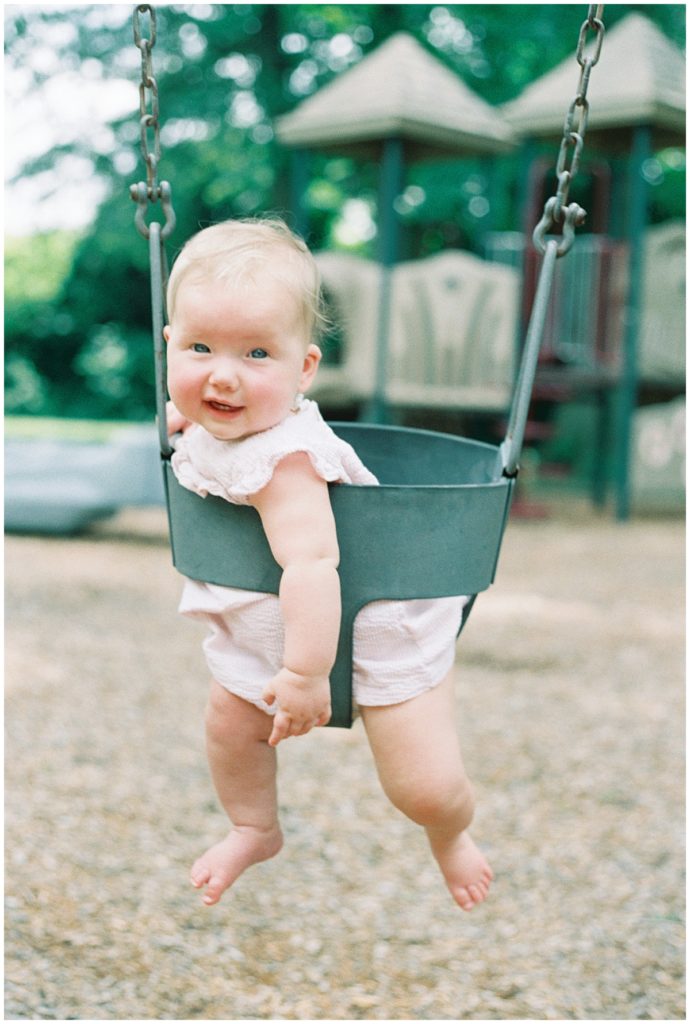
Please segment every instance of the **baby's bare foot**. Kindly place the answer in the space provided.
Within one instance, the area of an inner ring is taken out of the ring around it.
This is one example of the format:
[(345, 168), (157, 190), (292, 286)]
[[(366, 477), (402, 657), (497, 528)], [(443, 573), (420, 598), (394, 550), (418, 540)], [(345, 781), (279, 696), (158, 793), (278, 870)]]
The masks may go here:
[(451, 840), (431, 839), (431, 846), (451, 893), (456, 901), (463, 910), (469, 911), (487, 897), (490, 883), (494, 876), (491, 868), (481, 852), (467, 832), (462, 832)]
[(203, 902), (208, 905), (216, 904), (225, 890), (233, 884), (240, 874), (253, 864), (269, 859), (277, 854), (282, 846), (282, 834), (278, 826), (267, 831), (247, 826), (233, 828), (226, 838), (208, 849), (194, 864), (191, 870), (191, 882), (197, 888), (207, 887), (203, 896)]

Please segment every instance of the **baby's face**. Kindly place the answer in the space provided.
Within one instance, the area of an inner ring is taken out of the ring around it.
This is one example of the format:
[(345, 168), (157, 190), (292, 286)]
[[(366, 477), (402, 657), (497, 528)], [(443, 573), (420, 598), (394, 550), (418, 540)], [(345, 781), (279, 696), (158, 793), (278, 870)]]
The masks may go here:
[(295, 298), (284, 284), (260, 279), (255, 283), (247, 282), (234, 289), (216, 282), (200, 283), (182, 283), (177, 294), (173, 322), (164, 330), (167, 342), (168, 386), (171, 399), (182, 414), (221, 440), (234, 440), (265, 430), (281, 422), (290, 412), (297, 393), (306, 391), (315, 374), (320, 357), (319, 348), (306, 342), (304, 325)]

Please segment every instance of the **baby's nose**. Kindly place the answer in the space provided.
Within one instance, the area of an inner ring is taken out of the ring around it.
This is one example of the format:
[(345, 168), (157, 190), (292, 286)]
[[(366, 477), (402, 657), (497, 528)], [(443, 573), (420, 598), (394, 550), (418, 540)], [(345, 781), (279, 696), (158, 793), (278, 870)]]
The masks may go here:
[(214, 361), (211, 371), (210, 378), (210, 382), (216, 386), (232, 389), (236, 389), (239, 383), (239, 379), (237, 369), (233, 360), (222, 358)]

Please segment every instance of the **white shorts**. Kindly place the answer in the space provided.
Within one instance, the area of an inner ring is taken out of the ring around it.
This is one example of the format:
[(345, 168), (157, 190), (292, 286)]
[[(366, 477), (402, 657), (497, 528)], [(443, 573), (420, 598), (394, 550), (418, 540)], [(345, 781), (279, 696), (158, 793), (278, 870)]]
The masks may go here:
[[(407, 601), (376, 601), (364, 607), (355, 619), (353, 644), (353, 699), (357, 706), (385, 706), (406, 701), (438, 685), (448, 673), (454, 661), (456, 640), (467, 596)], [(277, 710), (260, 699), (264, 687), (282, 666), (284, 632), (277, 596), (223, 587), (186, 579), (179, 610), (182, 614), (206, 621), (211, 629), (203, 645), (209, 668), (214, 679), (230, 692), (252, 703), (271, 715)]]

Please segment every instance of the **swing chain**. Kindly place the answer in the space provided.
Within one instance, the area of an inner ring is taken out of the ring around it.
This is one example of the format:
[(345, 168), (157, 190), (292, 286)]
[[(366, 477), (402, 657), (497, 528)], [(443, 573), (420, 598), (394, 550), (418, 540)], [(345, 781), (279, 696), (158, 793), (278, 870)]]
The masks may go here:
[[(160, 138), (158, 85), (153, 71), (152, 50), (155, 44), (157, 31), (155, 12), (151, 4), (137, 4), (133, 12), (133, 29), (134, 41), (141, 54), (141, 79), (139, 85), (140, 135), (141, 149), (145, 163), (147, 180), (130, 186), (130, 196), (137, 204), (135, 222), (138, 232), (148, 239), (149, 231), (145, 218), (149, 203), (160, 201), (165, 220), (161, 233), (163, 240), (171, 233), (175, 225), (175, 216), (172, 204), (171, 185), (165, 181), (158, 182), (158, 167), (161, 153)], [(149, 15), (149, 36), (145, 35), (142, 29), (141, 15)]]
[[(570, 187), (577, 173), (583, 148), (589, 113), (587, 94), (592, 68), (599, 62), (605, 30), (602, 18), (604, 4), (590, 4), (587, 17), (581, 25), (576, 54), (580, 75), (577, 92), (566, 113), (561, 143), (556, 166), (557, 192), (545, 204), (543, 216), (534, 231), (533, 240), (535, 247), (543, 254), (545, 250), (545, 237), (548, 231), (559, 223), (563, 223), (563, 236), (556, 253), (561, 256), (568, 252), (574, 242), (574, 227), (583, 223), (587, 212), (575, 203), (567, 205)], [(595, 32), (595, 45), (591, 56), (584, 56), (589, 31)]]

